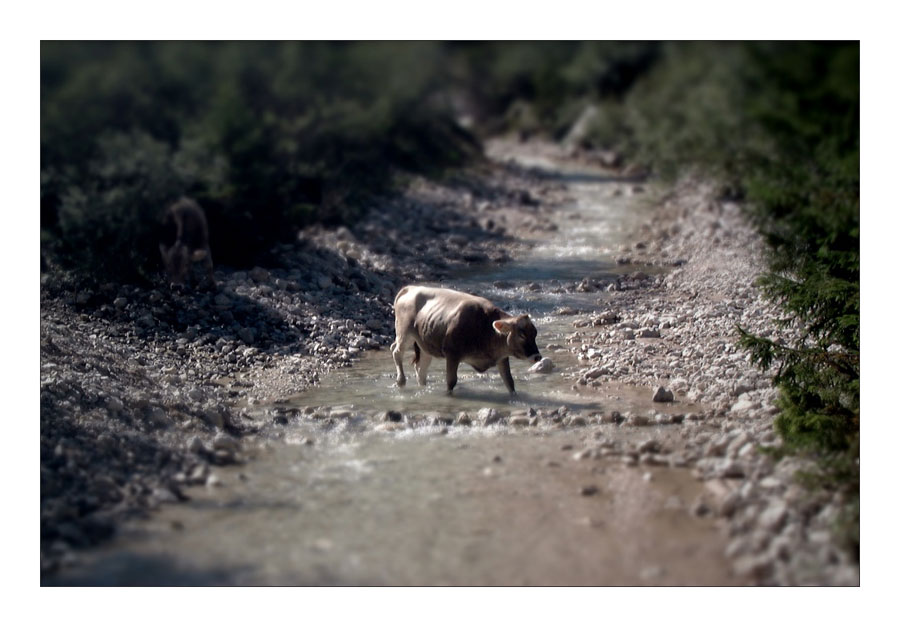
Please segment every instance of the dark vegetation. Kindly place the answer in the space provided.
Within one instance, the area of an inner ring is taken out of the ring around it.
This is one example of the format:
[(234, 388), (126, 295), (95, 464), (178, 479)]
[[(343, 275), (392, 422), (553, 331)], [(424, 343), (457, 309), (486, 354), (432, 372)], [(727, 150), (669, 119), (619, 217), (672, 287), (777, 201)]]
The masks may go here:
[(398, 172), (436, 174), (478, 158), (477, 141), (457, 123), (461, 118), (479, 135), (508, 132), (562, 139), (589, 104), (596, 108), (579, 140), (580, 147), (614, 150), (666, 177), (693, 171), (718, 179), (723, 196), (742, 199), (770, 246), (770, 267), (759, 283), (784, 309), (782, 324), (801, 328), (803, 339), (791, 346), (741, 332), (741, 342), (761, 367), (776, 366), (783, 411), (775, 421), (789, 451), (805, 450), (823, 460), (821, 481), (848, 490), (849, 541), (858, 548), (859, 406), (859, 43), (768, 42), (350, 43), (72, 43), (41, 44), (41, 257), (96, 277), (152, 280), (158, 270), (155, 224), (165, 205), (184, 193), (194, 197), (208, 212), (216, 262), (248, 265), (274, 242), (312, 222), (349, 223), (392, 186)]
[(353, 220), (377, 194), (389, 190), (396, 170), (433, 173), (478, 154), (477, 142), (454, 122), (437, 89), (443, 78), (442, 48), (433, 44), (324, 43), (260, 43), (44, 42), (41, 51), (41, 210), (42, 252), (50, 258), (97, 276), (123, 280), (150, 279), (158, 270), (155, 227), (165, 206), (183, 194), (194, 197), (208, 213), (216, 262), (247, 265), (274, 242), (292, 236), (298, 227), (314, 222), (344, 223)]

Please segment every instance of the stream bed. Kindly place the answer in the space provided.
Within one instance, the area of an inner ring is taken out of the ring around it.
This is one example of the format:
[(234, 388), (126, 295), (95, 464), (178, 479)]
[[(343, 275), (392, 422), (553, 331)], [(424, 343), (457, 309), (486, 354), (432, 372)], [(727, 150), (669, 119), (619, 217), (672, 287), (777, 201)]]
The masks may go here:
[[(485, 408), (536, 413), (566, 407), (566, 413), (590, 418), (606, 411), (653, 412), (652, 389), (610, 385), (588, 393), (573, 389), (573, 374), (580, 366), (566, 343), (576, 312), (603, 310), (603, 292), (570, 292), (561, 286), (586, 278), (607, 279), (631, 272), (660, 270), (616, 264), (614, 253), (642, 217), (641, 195), (628, 193), (629, 186), (601, 172), (554, 171), (568, 185), (573, 200), (553, 216), (559, 228), (511, 263), (472, 269), (442, 285), (485, 296), (510, 314), (529, 313), (538, 329), (538, 346), (557, 366), (550, 374), (529, 373), (530, 363), (511, 361), (518, 394), (510, 399), (495, 368), (480, 376), (464, 364), (453, 396), (445, 393), (443, 360), (434, 360), (424, 389), (412, 378), (403, 390), (394, 386), (394, 364), (387, 349), (365, 352), (352, 367), (331, 373), (321, 385), (278, 403), (278, 410), (293, 409), (300, 418), (245, 442), (248, 464), (215, 469), (215, 481), (189, 491), (189, 502), (164, 506), (149, 519), (127, 523), (114, 539), (47, 583), (78, 585), (736, 585), (723, 555), (724, 539), (711, 520), (691, 516), (689, 506), (704, 489), (685, 468), (630, 466), (608, 460), (579, 458), (578, 452), (593, 440), (678, 442), (677, 425), (640, 427), (582, 421), (578, 427), (548, 422), (528, 427), (445, 424), (428, 416), (475, 414)], [(376, 422), (374, 414), (391, 411), (411, 417), (406, 424)], [(274, 408), (257, 406), (249, 409), (262, 415)], [(678, 413), (695, 408), (680, 403)]]

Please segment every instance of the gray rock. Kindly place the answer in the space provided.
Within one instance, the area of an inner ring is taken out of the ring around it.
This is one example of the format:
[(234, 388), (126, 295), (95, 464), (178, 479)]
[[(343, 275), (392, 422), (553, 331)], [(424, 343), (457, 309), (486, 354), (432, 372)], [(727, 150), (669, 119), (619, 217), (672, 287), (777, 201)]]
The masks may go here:
[(729, 493), (721, 502), (718, 508), (719, 516), (730, 517), (734, 514), (742, 500), (739, 492), (736, 490)]
[(719, 457), (724, 456), (728, 446), (732, 438), (730, 434), (724, 434), (708, 444), (705, 450), (705, 455), (711, 457)]
[(731, 413), (745, 413), (761, 408), (761, 403), (748, 398), (743, 398), (731, 405), (730, 410)]
[(431, 413), (426, 416), (429, 425), (434, 426), (447, 426), (453, 424), (453, 418), (436, 413)]
[(623, 421), (621, 414), (617, 411), (614, 410), (610, 412), (605, 412), (601, 415), (600, 420), (601, 424), (617, 424)]
[(221, 412), (216, 407), (211, 407), (203, 409), (203, 418), (206, 423), (220, 430), (225, 429), (225, 421)]
[(610, 373), (607, 368), (594, 367), (589, 370), (582, 375), (584, 379), (591, 380), (597, 379), (599, 377)]
[(652, 399), (653, 402), (674, 402), (674, 394), (669, 390), (668, 390), (660, 385), (655, 392)]
[(726, 478), (742, 478), (746, 476), (746, 472), (744, 466), (740, 463), (726, 459), (719, 462), (716, 467), (716, 475)]
[(750, 436), (745, 432), (743, 431), (730, 441), (726, 449), (725, 454), (728, 457), (737, 457), (740, 450), (743, 446), (750, 442)]
[(498, 411), (494, 408), (482, 408), (477, 415), (477, 419), (485, 426), (493, 425), (499, 422), (501, 417)]
[(759, 485), (762, 488), (768, 490), (780, 490), (784, 488), (785, 484), (778, 478), (769, 476), (764, 478), (760, 480)]
[(593, 448), (586, 448), (572, 455), (572, 459), (579, 461), (587, 459), (595, 459), (599, 457), (600, 453), (599, 449)]
[(701, 517), (705, 516), (711, 513), (711, 509), (707, 503), (702, 500), (697, 500), (691, 509), (691, 511), (694, 516)]
[(766, 530), (772, 532), (778, 532), (787, 520), (788, 514), (787, 504), (781, 499), (776, 498), (770, 500), (768, 505), (764, 511), (760, 514), (758, 522), (761, 527)]
[(640, 464), (652, 466), (670, 466), (669, 458), (667, 456), (650, 453), (640, 455), (639, 460)]
[(554, 369), (554, 363), (548, 358), (543, 358), (528, 369), (529, 372), (544, 374), (552, 372)]
[(232, 452), (236, 452), (239, 450), (240, 446), (239, 442), (234, 438), (226, 434), (222, 433), (216, 435), (213, 440), (212, 445), (214, 450), (227, 450)]
[(175, 503), (179, 501), (179, 498), (170, 489), (163, 487), (157, 487), (152, 492), (152, 497), (159, 503)]

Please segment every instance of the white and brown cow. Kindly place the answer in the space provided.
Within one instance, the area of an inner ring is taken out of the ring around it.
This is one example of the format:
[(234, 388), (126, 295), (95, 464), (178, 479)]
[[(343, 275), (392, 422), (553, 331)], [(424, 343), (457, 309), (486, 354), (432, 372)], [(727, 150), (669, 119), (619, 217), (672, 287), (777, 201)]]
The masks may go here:
[(528, 315), (510, 316), (484, 298), (449, 289), (418, 286), (405, 286), (399, 291), (394, 302), (396, 338), (391, 348), (397, 371), (397, 385), (403, 387), (406, 382), (402, 361), (403, 355), (411, 346), (415, 351), (414, 361), (419, 385), (425, 385), (427, 370), (433, 357), (444, 357), (447, 365), (446, 377), (448, 393), (452, 391), (457, 382), (457, 372), (460, 362), (467, 363), (480, 373), (496, 365), (504, 382), (511, 395), (516, 392), (510, 369), (509, 356), (536, 362), (542, 359), (536, 344), (536, 330)]

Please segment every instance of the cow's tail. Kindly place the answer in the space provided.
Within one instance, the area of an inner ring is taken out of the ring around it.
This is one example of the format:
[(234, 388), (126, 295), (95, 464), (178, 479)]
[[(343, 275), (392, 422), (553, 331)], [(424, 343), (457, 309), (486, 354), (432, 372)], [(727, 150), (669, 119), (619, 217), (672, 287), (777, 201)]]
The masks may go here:
[(414, 342), (413, 348), (414, 350), (414, 356), (411, 363), (415, 365), (419, 362), (420, 356), (420, 349), (417, 343)]

